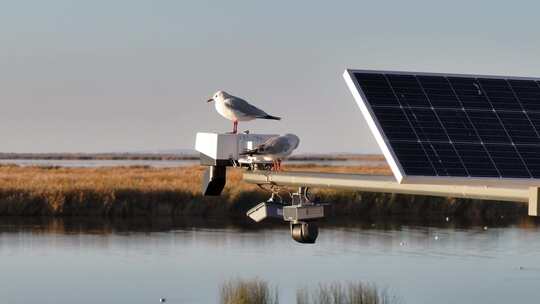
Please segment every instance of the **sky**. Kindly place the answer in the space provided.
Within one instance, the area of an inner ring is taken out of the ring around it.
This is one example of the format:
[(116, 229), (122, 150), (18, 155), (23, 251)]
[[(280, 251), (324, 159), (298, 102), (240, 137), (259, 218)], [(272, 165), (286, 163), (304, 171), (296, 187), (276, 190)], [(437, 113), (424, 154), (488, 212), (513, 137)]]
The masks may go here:
[(0, 152), (93, 152), (150, 151), (193, 148), (196, 131), (225, 132), (232, 130), (232, 123), (218, 115), (206, 101), (216, 90), (223, 90), (246, 99), (271, 114), (283, 117), (282, 121), (256, 121), (240, 123), (240, 129), (258, 133), (296, 133), (301, 139), (299, 152), (308, 153), (350, 152), (355, 153), (379, 153), (378, 148), (341, 75), (346, 68), (527, 76), (540, 76), (540, 30), (537, 22), (540, 2), (536, 1), (187, 1), (92, 0), (0, 1)]

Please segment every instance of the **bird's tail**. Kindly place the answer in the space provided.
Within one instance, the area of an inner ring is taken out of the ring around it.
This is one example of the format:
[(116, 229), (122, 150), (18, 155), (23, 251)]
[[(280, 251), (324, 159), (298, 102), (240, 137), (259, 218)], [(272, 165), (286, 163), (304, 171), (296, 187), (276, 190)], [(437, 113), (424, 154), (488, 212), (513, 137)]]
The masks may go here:
[(264, 119), (277, 120), (281, 120), (281, 117), (278, 117), (270, 115), (265, 115), (267, 116), (261, 116), (256, 118)]

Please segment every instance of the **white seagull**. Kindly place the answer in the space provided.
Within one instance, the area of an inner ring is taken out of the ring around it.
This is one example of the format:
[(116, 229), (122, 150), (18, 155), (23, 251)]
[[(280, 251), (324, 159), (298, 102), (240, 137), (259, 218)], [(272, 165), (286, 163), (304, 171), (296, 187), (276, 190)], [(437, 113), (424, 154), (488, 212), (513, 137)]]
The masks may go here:
[(292, 154), (292, 153), (299, 145), (300, 139), (296, 135), (292, 134), (284, 134), (286, 135), (272, 137), (267, 140), (253, 149), (242, 153), (244, 155), (260, 155), (264, 160), (273, 162), (273, 168), (276, 170), (281, 170), (281, 161), (285, 158)]
[(212, 98), (208, 99), (208, 102), (214, 101), (217, 112), (226, 118), (233, 121), (233, 134), (237, 134), (238, 121), (248, 121), (256, 119), (264, 119), (281, 120), (281, 118), (267, 114), (266, 112), (252, 105), (243, 99), (229, 94), (223, 91), (217, 91)]

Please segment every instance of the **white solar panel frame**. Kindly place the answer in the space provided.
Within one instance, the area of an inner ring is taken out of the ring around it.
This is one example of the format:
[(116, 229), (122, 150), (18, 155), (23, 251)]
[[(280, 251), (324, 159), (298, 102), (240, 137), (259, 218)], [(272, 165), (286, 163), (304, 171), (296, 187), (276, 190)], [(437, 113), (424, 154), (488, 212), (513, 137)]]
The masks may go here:
[(461, 185), (465, 184), (470, 185), (498, 186), (502, 185), (513, 186), (540, 186), (540, 179), (536, 178), (471, 177), (430, 176), (410, 175), (406, 174), (382, 129), (365, 94), (354, 76), (354, 73), (395, 74), (426, 76), (462, 77), (498, 79), (529, 80), (540, 81), (540, 78), (536, 77), (497, 76), (491, 75), (467, 74), (440, 73), (382, 70), (356, 69), (346, 69), (343, 74), (344, 79), (362, 113), (384, 156), (388, 163), (397, 182), (405, 184), (426, 184), (449, 185)]

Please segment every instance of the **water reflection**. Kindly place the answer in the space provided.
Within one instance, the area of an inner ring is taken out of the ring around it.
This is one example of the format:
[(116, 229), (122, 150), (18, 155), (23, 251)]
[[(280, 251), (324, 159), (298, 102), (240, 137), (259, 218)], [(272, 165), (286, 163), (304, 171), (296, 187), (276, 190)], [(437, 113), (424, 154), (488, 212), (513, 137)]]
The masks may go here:
[(427, 223), (414, 221), (384, 220), (363, 221), (336, 219), (322, 224), (318, 241), (316, 245), (302, 245), (291, 241), (287, 226), (279, 223), (257, 225), (242, 220), (234, 221), (190, 219), (135, 219), (127, 220), (2, 218), (0, 222), (0, 292), (5, 303), (112, 303), (152, 303), (165, 296), (168, 303), (217, 303), (219, 295), (219, 285), (232, 277), (258, 277), (279, 287), (282, 304), (294, 298), (298, 288), (315, 286), (321, 282), (344, 281), (362, 281), (390, 287), (408, 303), (463, 303), (474, 302), (505, 303), (519, 299), (521, 303), (536, 298), (535, 288), (540, 281), (540, 233), (538, 224), (529, 219), (513, 222), (490, 223), (485, 231), (486, 223), (460, 223), (452, 220)]
[[(112, 219), (92, 217), (72, 217), (60, 218), (38, 217), (0, 217), (0, 233), (15, 232), (25, 232), (53, 234), (109, 234), (167, 232), (192, 231), (212, 231), (221, 230), (247, 233), (278, 229), (279, 230), (288, 229), (287, 224), (280, 221), (255, 223), (248, 218), (212, 218), (186, 217), (118, 218)], [(375, 232), (379, 237), (386, 232), (392, 234), (405, 228), (414, 228), (415, 231), (427, 233), (438, 228), (461, 231), (466, 231), (470, 234), (482, 232), (484, 229), (501, 228), (509, 227), (514, 228), (536, 230), (540, 225), (540, 220), (533, 217), (510, 217), (506, 219), (501, 218), (497, 221), (475, 221), (454, 219), (446, 220), (441, 215), (441, 218), (419, 219), (408, 217), (364, 218), (360, 219), (339, 217), (326, 219), (320, 222), (321, 229), (328, 230), (341, 231), (345, 233), (363, 231), (362, 235), (368, 235)]]

